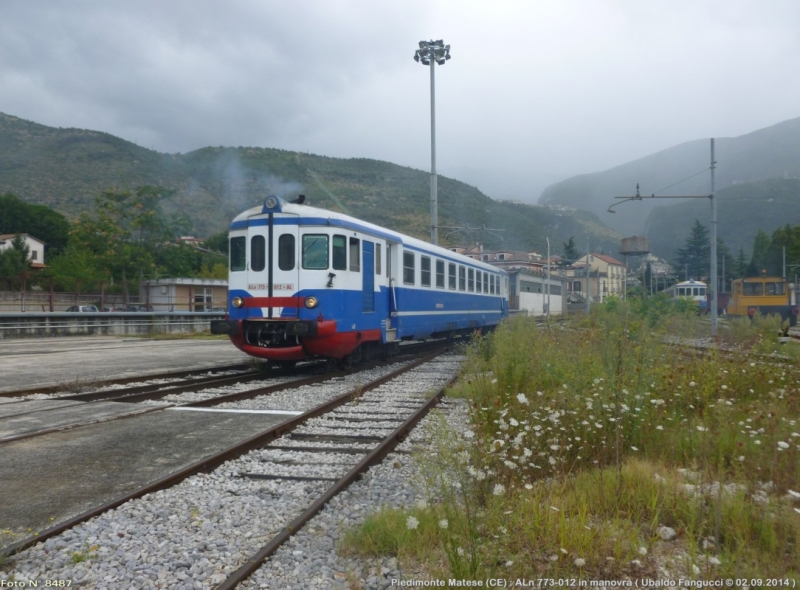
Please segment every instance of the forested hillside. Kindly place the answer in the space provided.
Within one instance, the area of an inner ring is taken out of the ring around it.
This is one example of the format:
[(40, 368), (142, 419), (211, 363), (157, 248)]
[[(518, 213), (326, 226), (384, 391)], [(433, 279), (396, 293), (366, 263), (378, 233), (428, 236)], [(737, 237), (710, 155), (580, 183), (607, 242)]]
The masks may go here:
[[(242, 147), (208, 147), (185, 154), (161, 154), (113, 136), (89, 130), (52, 128), (0, 113), (0, 193), (11, 193), (28, 202), (50, 206), (74, 220), (83, 211), (90, 211), (100, 190), (112, 188), (131, 189), (145, 185), (161, 185), (177, 192), (165, 206), (166, 213), (180, 211), (190, 216), (196, 234), (204, 237), (224, 229), (229, 220), (244, 209), (261, 202), (268, 193), (292, 198), (302, 192), (311, 205), (338, 210), (425, 239), (429, 236), (429, 173), (371, 159), (342, 159), (280, 150)], [(572, 236), (580, 246), (588, 240), (594, 249), (616, 254), (620, 237), (603, 225), (594, 214), (555, 208), (496, 202), (473, 187), (441, 175), (438, 180), (440, 226), (499, 228), (507, 231), (499, 232), (440, 230), (440, 241), (451, 244), (482, 242), (490, 247), (545, 250), (545, 237), (549, 237), (555, 253)]]

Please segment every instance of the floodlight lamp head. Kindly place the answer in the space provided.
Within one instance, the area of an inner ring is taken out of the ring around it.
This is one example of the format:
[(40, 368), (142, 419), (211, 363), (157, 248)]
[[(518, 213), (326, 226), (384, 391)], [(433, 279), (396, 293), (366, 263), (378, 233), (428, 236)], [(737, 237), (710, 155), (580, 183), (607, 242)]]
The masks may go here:
[(426, 65), (430, 65), (430, 60), (428, 59), (422, 59), (422, 64), (428, 66)]
[(429, 44), (425, 41), (420, 41), (419, 44), (420, 49), (426, 49), (428, 45)]
[(446, 61), (444, 58), (440, 58), (442, 59), (438, 59), (436, 63), (439, 65), (444, 65)]
[(414, 60), (417, 62), (421, 61), (420, 60), (419, 52), (416, 52), (414, 56)]

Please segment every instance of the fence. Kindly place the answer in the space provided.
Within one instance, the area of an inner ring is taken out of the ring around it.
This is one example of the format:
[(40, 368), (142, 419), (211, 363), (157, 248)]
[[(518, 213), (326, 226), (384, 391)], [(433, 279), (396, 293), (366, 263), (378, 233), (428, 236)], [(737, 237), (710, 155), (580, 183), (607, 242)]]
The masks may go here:
[(96, 306), (99, 311), (138, 311), (139, 306), (154, 311), (185, 311), (200, 312), (225, 309), (227, 303), (222, 295), (215, 293), (216, 299), (210, 295), (198, 295), (190, 294), (184, 297), (173, 297), (168, 304), (156, 301), (149, 302), (138, 296), (130, 296), (126, 304), (124, 295), (96, 294), (83, 294), (37, 291), (0, 291), (0, 313), (21, 313), (66, 312), (71, 306)]

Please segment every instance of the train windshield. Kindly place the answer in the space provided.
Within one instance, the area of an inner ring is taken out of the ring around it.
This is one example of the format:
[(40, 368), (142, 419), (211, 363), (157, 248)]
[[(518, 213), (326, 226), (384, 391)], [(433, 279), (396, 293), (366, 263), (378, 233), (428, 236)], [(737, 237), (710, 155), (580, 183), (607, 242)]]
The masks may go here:
[(322, 269), (324, 270), (328, 268), (328, 236), (319, 234), (304, 234), (302, 242), (302, 265), (304, 269)]
[(746, 296), (759, 296), (763, 295), (763, 284), (759, 282), (751, 283), (745, 282), (743, 286), (743, 294)]
[(246, 236), (238, 236), (230, 239), (230, 271), (244, 271), (246, 268)]

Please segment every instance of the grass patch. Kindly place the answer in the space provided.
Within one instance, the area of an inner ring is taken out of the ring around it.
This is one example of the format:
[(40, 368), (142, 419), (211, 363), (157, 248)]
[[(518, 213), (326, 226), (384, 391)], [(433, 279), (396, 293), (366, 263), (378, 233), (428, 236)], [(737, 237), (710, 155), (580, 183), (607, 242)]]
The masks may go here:
[[(687, 311), (654, 304), (613, 303), (593, 308), (591, 316), (568, 326), (537, 326), (528, 318), (513, 318), (490, 336), (470, 345), (465, 372), (452, 394), (470, 401), (472, 429), (461, 439), (442, 423), (436, 429), (437, 448), (418, 461), (430, 506), (413, 511), (383, 511), (368, 537), (352, 532), (347, 551), (369, 546), (374, 552), (422, 562), (431, 576), (482, 579), (494, 576), (600, 579), (647, 578), (796, 577), (800, 569), (800, 508), (797, 477), (800, 454), (800, 370), (779, 345), (773, 319), (733, 325), (720, 337), (728, 346), (725, 352), (713, 348), (703, 355), (690, 354), (670, 343), (707, 333), (708, 325)], [(391, 547), (367, 540), (387, 534), (391, 522)], [(412, 515), (420, 526), (402, 529)]]

